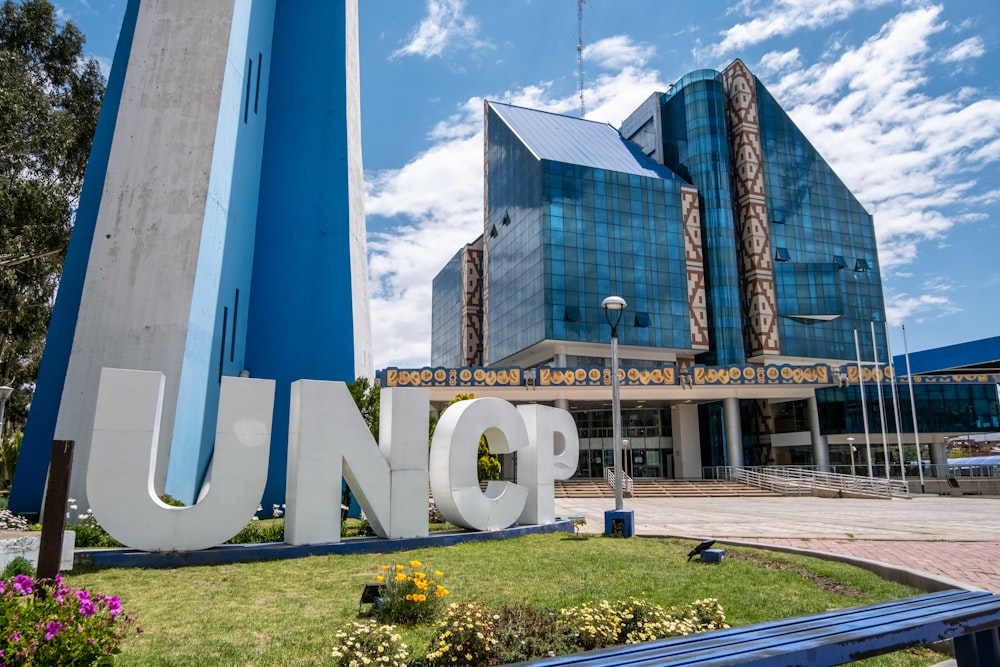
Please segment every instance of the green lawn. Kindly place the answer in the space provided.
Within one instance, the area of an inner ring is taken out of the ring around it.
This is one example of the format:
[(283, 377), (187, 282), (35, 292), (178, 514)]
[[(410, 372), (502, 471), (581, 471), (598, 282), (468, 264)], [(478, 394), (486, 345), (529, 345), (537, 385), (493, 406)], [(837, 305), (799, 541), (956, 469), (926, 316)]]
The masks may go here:
[[(70, 574), (69, 583), (99, 593), (120, 595), (126, 612), (137, 614), (144, 633), (127, 641), (116, 665), (316, 665), (328, 660), (334, 631), (355, 618), (362, 586), (373, 581), (381, 564), (405, 563), (414, 558), (444, 573), (441, 581), (452, 593), (448, 601), (478, 601), (494, 607), (510, 601), (525, 601), (555, 610), (593, 600), (642, 597), (666, 607), (707, 597), (719, 599), (732, 626), (915, 595), (918, 591), (883, 580), (866, 571), (843, 564), (752, 549), (728, 548), (728, 558), (717, 566), (685, 561), (692, 542), (657, 538), (612, 539), (596, 536), (576, 538), (561, 533), (380, 555), (332, 556), (270, 562), (164, 570), (105, 570)], [(865, 665), (931, 665), (942, 658), (927, 651), (883, 657)], [(431, 633), (428, 628), (404, 628), (403, 634), (413, 653), (423, 652)]]

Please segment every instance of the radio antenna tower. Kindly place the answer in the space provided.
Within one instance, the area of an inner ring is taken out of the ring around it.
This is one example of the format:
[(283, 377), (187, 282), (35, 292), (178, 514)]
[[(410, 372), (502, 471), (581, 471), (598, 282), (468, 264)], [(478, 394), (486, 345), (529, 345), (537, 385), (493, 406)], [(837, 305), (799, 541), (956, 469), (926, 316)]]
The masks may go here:
[(577, 52), (579, 83), (579, 93), (581, 118), (585, 116), (585, 104), (584, 95), (585, 85), (583, 55), (583, 6), (587, 0), (578, 0), (577, 16), (578, 20), (578, 35)]

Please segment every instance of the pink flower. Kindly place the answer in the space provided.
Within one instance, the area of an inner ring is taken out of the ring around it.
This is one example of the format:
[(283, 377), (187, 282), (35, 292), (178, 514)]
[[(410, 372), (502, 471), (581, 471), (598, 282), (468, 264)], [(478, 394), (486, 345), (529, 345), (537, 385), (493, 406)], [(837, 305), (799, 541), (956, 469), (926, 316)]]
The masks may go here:
[(16, 576), (13, 586), (14, 590), (20, 592), (22, 596), (26, 596), (32, 593), (34, 582), (29, 576), (21, 574)]
[(46, 626), (47, 631), (44, 637), (46, 640), (50, 640), (57, 636), (63, 627), (61, 623), (57, 621), (49, 621)]
[(81, 602), (79, 610), (80, 614), (84, 616), (89, 616), (95, 614), (95, 608), (92, 602), (86, 600)]
[(111, 616), (113, 617), (121, 612), (121, 607), (120, 598), (117, 596), (106, 596), (102, 598), (108, 605), (109, 611)]

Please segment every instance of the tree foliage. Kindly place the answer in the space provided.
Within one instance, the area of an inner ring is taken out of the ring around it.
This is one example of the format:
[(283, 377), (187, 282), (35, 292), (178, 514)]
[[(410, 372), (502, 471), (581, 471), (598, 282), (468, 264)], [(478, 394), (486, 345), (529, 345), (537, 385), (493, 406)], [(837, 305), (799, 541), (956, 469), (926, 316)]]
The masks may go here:
[[(84, 35), (70, 22), (59, 24), (54, 6), (47, 0), (4, 1), (0, 9), (0, 383), (20, 389), (34, 385), (48, 322), (106, 84), (96, 60), (83, 58)], [(14, 423), (23, 423), (31, 392), (18, 390), (9, 398), (7, 417)]]
[(348, 388), (357, 406), (373, 437), (377, 442), (379, 434), (380, 400), (380, 386), (371, 382), (368, 378), (360, 377), (348, 384)]
[[(488, 442), (484, 434), (480, 439), (478, 447), (477, 460), (477, 471), (479, 481), (499, 480), (502, 472), (500, 460), (498, 456), (490, 453)], [(469, 393), (465, 394), (458, 394), (448, 404), (442, 412), (459, 401), (470, 400), (475, 398), (474, 394)], [(431, 419), (429, 438), (432, 440), (438, 419)]]

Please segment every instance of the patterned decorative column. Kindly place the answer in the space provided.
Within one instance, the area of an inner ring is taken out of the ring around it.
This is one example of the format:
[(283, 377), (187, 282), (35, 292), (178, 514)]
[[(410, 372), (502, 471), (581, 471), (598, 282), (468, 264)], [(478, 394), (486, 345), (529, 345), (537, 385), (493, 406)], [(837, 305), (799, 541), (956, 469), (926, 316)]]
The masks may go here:
[(762, 167), (762, 154), (754, 76), (741, 61), (736, 60), (721, 75), (726, 96), (727, 124), (734, 169), (737, 231), (740, 245), (739, 255), (742, 275), (742, 302), (746, 320), (745, 335), (751, 356), (781, 353), (778, 335), (775, 286)]
[(481, 249), (467, 248), (463, 251), (462, 276), (461, 337), (463, 348), (462, 364), (468, 366), (483, 366), (483, 253)]
[(689, 187), (681, 187), (681, 194), (684, 229), (685, 253), (691, 337), (691, 347), (695, 350), (709, 350), (708, 321), (705, 287), (705, 277), (700, 214), (697, 189)]

